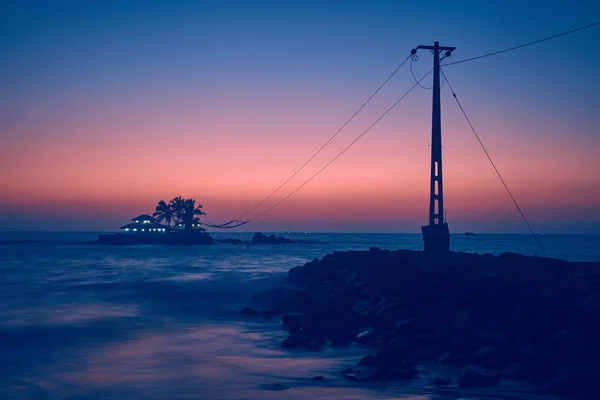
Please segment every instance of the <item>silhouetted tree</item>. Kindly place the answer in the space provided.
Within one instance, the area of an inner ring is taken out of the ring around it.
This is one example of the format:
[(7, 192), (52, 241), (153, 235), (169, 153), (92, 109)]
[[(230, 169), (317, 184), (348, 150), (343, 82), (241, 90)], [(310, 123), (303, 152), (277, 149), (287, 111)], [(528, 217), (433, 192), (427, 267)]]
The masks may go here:
[(154, 211), (153, 215), (160, 222), (164, 220), (166, 225), (170, 227), (175, 218), (174, 214), (173, 209), (170, 204), (171, 203), (167, 204), (163, 199), (157, 204), (155, 212)]
[(184, 200), (181, 218), (182, 218), (182, 223), (184, 223), (185, 231), (191, 231), (193, 223), (199, 223), (200, 219), (196, 216), (205, 215), (207, 214), (202, 211), (203, 205), (195, 205), (195, 199), (188, 199)]
[(184, 209), (186, 200), (180, 196), (178, 196), (171, 200), (169, 204), (173, 212), (173, 214), (175, 218), (175, 222), (176, 224), (183, 223), (183, 216), (185, 212)]

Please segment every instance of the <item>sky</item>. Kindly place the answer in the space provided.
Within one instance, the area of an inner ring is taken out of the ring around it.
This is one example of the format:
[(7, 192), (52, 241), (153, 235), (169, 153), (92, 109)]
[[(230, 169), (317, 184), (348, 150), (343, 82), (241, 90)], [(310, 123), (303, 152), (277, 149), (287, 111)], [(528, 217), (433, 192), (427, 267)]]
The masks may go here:
[[(113, 231), (140, 213), (151, 213), (159, 200), (177, 196), (192, 197), (204, 206), (207, 222), (220, 223), (240, 217), (279, 186), (328, 140), (417, 45), (435, 42), (457, 49), (446, 62), (457, 61), (532, 41), (600, 20), (600, 3), (593, 1), (339, 1), (22, 1), (4, 2), (0, 14), (0, 230), (64, 230)], [(600, 25), (567, 36), (492, 57), (445, 67), (444, 71), (489, 152), (534, 229), (540, 233), (600, 233), (600, 75)], [(324, 172), (280, 205), (242, 229), (248, 231), (414, 232), (427, 223), (431, 132), (431, 90), (418, 87)], [(442, 89), (442, 122), (445, 204), (450, 232), (524, 233), (528, 230), (445, 85)], [(250, 216), (256, 215), (289, 194), (334, 157), (415, 83), (408, 62), (346, 129), (294, 179)], [(432, 68), (432, 55), (422, 50), (411, 68), (418, 78)]]

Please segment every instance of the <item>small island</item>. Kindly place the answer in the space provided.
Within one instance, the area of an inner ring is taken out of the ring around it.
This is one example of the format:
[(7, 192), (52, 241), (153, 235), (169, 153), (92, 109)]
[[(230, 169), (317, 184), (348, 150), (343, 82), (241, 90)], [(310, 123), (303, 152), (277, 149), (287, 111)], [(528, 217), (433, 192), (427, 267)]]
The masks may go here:
[(150, 244), (185, 245), (210, 244), (214, 243), (214, 239), (209, 235), (203, 227), (199, 217), (207, 214), (202, 211), (203, 205), (196, 205), (196, 199), (185, 199), (180, 196), (167, 202), (163, 200), (159, 201), (152, 216), (143, 214), (131, 219), (130, 223), (120, 227), (121, 233), (99, 235), (97, 242), (101, 244), (118, 245), (146, 245)]
[(143, 214), (131, 219), (131, 222), (120, 227), (121, 233), (98, 235), (97, 243), (109, 245), (202, 245), (219, 243), (226, 244), (291, 244), (296, 242), (282, 236), (271, 235), (267, 236), (260, 232), (255, 233), (251, 241), (246, 241), (231, 238), (225, 239), (213, 239), (203, 227), (204, 223), (200, 221), (200, 216), (207, 214), (202, 210), (203, 205), (196, 205), (196, 199), (186, 199), (179, 196), (167, 202), (163, 200), (159, 201), (152, 216), (147, 214)]

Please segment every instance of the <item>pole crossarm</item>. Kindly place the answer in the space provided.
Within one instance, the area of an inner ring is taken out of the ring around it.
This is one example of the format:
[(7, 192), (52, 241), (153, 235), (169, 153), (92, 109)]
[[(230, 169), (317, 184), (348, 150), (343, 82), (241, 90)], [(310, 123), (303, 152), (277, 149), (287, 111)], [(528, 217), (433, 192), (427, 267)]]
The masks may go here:
[(415, 48), (417, 49), (437, 50), (441, 51), (453, 51), (457, 48), (456, 47), (438, 46), (422, 45), (420, 45)]

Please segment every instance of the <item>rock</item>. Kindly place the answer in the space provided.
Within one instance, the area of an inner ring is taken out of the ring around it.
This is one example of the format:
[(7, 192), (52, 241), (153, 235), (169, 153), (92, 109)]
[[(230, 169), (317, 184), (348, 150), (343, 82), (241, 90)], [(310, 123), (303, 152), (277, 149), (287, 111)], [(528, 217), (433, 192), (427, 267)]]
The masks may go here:
[(252, 243), (255, 244), (290, 244), (295, 242), (291, 240), (282, 236), (277, 236), (273, 235), (267, 236), (259, 232), (253, 236)]
[(419, 372), (415, 369), (414, 364), (408, 363), (398, 363), (400, 364), (390, 365), (376, 366), (363, 369), (355, 372), (354, 375), (359, 381), (383, 381), (404, 380), (408, 380), (416, 378)]
[(374, 348), (372, 356), (363, 357), (355, 371), (346, 371), (343, 378), (353, 380), (384, 381), (409, 379), (417, 374), (413, 363), (437, 361), (450, 369), (466, 368), (458, 383), (463, 387), (495, 385), (500, 377), (529, 382), (534, 387), (550, 393), (580, 393), (582, 399), (600, 398), (592, 381), (600, 355), (600, 295), (600, 263), (569, 263), (557, 260), (508, 254), (495, 256), (451, 252), (443, 257), (436, 257), (420, 252), (402, 250), (392, 251), (372, 249), (368, 251), (336, 252), (291, 269), (278, 288), (252, 298), (253, 304), (299, 314), (284, 318), (291, 335), (281, 346), (289, 348), (346, 344), (355, 342)]
[(487, 373), (480, 370), (472, 369), (468, 369), (463, 371), (458, 380), (459, 387), (461, 388), (480, 387), (491, 386), (496, 384), (498, 380), (498, 376), (492, 373)]
[(316, 344), (311, 344), (307, 346), (306, 345), (305, 350), (310, 351), (320, 351), (322, 349), (321, 346), (320, 346)]
[(281, 346), (284, 348), (288, 349), (292, 349), (306, 346), (308, 343), (308, 338), (302, 335), (294, 334), (290, 334), (287, 339), (283, 341)]
[(272, 309), (265, 310), (260, 312), (261, 316), (262, 316), (266, 318), (271, 318), (276, 315), (278, 315), (282, 313), (280, 310), (272, 308)]
[(348, 272), (345, 276), (344, 278), (346, 286), (348, 284), (349, 284), (355, 280), (360, 275), (356, 272)]
[(376, 334), (376, 332), (374, 329), (370, 328), (358, 333), (354, 340), (358, 343), (362, 344), (366, 344), (370, 342)]
[(511, 361), (514, 357), (512, 353), (511, 349), (502, 348), (497, 346), (484, 346), (474, 353), (472, 357), (473, 363), (491, 370), (500, 371), (511, 363)]
[(255, 316), (259, 315), (259, 312), (251, 308), (247, 307), (246, 307), (241, 310), (241, 314), (248, 316)]
[(359, 380), (354, 374), (350, 373), (348, 374), (343, 374), (342, 377), (348, 380), (355, 381), (359, 381)]
[(355, 371), (351, 368), (348, 368), (343, 370), (342, 369), (341, 374), (353, 374), (354, 372)]
[(404, 362), (406, 355), (406, 351), (395, 343), (391, 343), (385, 347), (377, 353), (374, 357), (375, 363), (382, 365), (390, 365), (399, 364)]
[(278, 383), (274, 383), (265, 387), (266, 390), (277, 390), (277, 391), (281, 390), (285, 390), (290, 388), (289, 386), (282, 384)]
[(367, 355), (360, 360), (358, 364), (359, 366), (366, 367), (372, 366), (376, 364), (375, 359), (373, 355)]
[(312, 378), (310, 379), (317, 381), (321, 381), (325, 379), (324, 376), (320, 375), (319, 376), (315, 376)]
[(347, 340), (339, 340), (335, 341), (335, 340), (331, 342), (331, 347), (347, 347), (351, 345), (351, 341)]
[(434, 377), (431, 381), (430, 380), (431, 384), (438, 386), (446, 385), (450, 385), (452, 382), (452, 380), (448, 378), (440, 377)]
[(302, 327), (303, 323), (303, 317), (302, 315), (294, 314), (285, 314), (287, 315), (283, 315), (282, 320), (283, 324), (288, 327), (296, 326), (301, 327)]
[(303, 315), (285, 314), (282, 319), (284, 325), (288, 327), (290, 334), (302, 334), (304, 333), (302, 329), (303, 325)]

